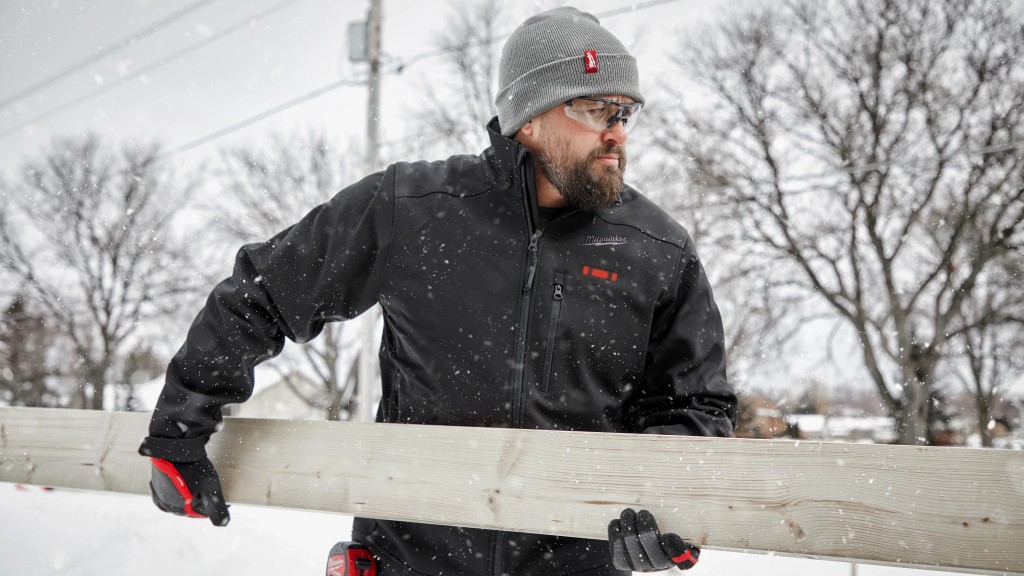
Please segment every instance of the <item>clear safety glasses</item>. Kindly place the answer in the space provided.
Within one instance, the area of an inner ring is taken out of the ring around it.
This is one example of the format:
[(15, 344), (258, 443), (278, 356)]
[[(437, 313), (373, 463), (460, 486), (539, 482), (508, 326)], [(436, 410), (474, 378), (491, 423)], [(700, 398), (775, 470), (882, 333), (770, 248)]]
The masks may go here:
[(615, 123), (621, 121), (626, 132), (632, 129), (643, 106), (641, 103), (621, 103), (614, 100), (596, 97), (580, 97), (565, 101), (564, 113), (570, 118), (597, 132), (602, 132), (613, 127)]

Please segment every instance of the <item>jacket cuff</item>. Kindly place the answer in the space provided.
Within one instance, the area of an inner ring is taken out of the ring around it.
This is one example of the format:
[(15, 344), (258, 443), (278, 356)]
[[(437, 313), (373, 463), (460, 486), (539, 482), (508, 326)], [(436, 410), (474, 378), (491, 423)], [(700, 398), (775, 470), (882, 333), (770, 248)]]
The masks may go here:
[(206, 458), (205, 445), (209, 437), (202, 437), (187, 439), (172, 439), (152, 437), (146, 437), (140, 447), (138, 453), (143, 456), (159, 458), (173, 462), (195, 462)]

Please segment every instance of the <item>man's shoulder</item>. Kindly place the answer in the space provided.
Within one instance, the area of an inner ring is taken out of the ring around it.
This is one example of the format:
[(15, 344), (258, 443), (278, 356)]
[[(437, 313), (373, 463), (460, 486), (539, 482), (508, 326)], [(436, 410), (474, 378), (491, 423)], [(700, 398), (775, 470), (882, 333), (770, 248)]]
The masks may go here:
[(396, 197), (415, 197), (438, 193), (462, 196), (483, 192), (490, 188), (495, 180), (483, 155), (470, 155), (455, 155), (443, 160), (427, 161), (399, 162), (394, 165)]
[(647, 235), (657, 240), (671, 244), (683, 249), (690, 241), (689, 233), (681, 223), (664, 209), (633, 187), (625, 185), (620, 195), (621, 203), (601, 211), (601, 216), (612, 223), (631, 226), (642, 231)]

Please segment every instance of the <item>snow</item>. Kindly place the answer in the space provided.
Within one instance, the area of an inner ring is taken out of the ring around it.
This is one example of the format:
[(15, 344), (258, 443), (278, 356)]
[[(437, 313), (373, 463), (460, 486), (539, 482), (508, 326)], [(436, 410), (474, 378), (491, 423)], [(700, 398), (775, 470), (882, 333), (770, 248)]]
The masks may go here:
[[(158, 511), (146, 496), (64, 490), (47, 491), (37, 486), (0, 485), (0, 574), (15, 576), (103, 576), (137, 574), (148, 576), (235, 576), (323, 576), (329, 547), (350, 537), (351, 517), (343, 515), (238, 505), (231, 506), (232, 520), (227, 528), (215, 528), (207, 521), (177, 517)], [(818, 576), (844, 576), (854, 573), (849, 563), (705, 550), (698, 567), (685, 573), (689, 576), (792, 576), (796, 574), (814, 574)], [(860, 576), (956, 576), (952, 573), (857, 564), (855, 573)]]

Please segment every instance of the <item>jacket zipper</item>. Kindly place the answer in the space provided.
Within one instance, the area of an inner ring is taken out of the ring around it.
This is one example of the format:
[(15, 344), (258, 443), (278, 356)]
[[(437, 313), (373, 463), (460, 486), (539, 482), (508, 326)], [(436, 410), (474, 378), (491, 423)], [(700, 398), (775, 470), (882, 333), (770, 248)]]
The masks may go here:
[(556, 272), (553, 287), (553, 300), (548, 327), (544, 363), (544, 370), (541, 390), (546, 393), (549, 389), (551, 376), (553, 369), (553, 359), (555, 344), (555, 338), (563, 297), (564, 279), (566, 275), (562, 272)]
[(511, 395), (512, 406), (511, 415), (511, 428), (519, 428), (522, 424), (522, 402), (527, 337), (528, 335), (529, 311), (532, 298), (532, 289), (538, 263), (538, 245), (543, 232), (534, 222), (532, 191), (529, 167), (526, 161), (528, 152), (524, 149), (519, 152), (518, 160), (520, 175), (520, 187), (525, 209), (525, 222), (529, 237), (525, 280), (522, 289), (519, 316), (516, 326), (518, 332), (514, 359), (514, 370)]
[(522, 423), (522, 402), (525, 367), (526, 345), (528, 332), (527, 328), (529, 311), (532, 298), (532, 290), (538, 262), (538, 245), (542, 231), (536, 231), (532, 234), (528, 250), (528, 261), (525, 282), (522, 291), (521, 305), (519, 319), (519, 335), (516, 346), (515, 359), (516, 372), (513, 380), (512, 401), (512, 428), (519, 428)]
[[(521, 408), (525, 367), (526, 344), (528, 333), (527, 327), (532, 296), (532, 289), (538, 262), (538, 246), (542, 232), (535, 224), (533, 216), (533, 208), (530, 196), (532, 192), (528, 184), (528, 169), (525, 161), (526, 150), (519, 153), (520, 184), (522, 197), (524, 202), (526, 225), (530, 238), (528, 249), (525, 280), (523, 284), (518, 322), (516, 326), (519, 332), (516, 344), (514, 360), (515, 363), (511, 399), (512, 404), (511, 427), (516, 428), (521, 426), (522, 412)], [(507, 533), (499, 530), (496, 534), (492, 551), (493, 565), (493, 576), (505, 576), (504, 567)]]

